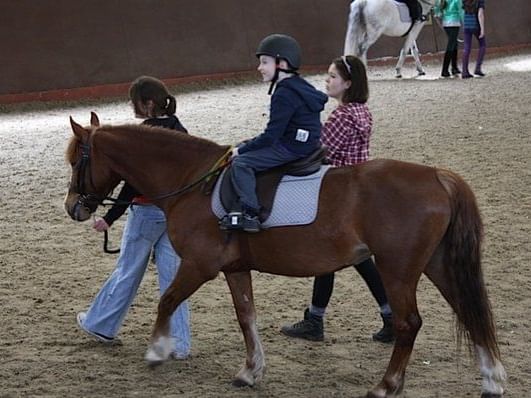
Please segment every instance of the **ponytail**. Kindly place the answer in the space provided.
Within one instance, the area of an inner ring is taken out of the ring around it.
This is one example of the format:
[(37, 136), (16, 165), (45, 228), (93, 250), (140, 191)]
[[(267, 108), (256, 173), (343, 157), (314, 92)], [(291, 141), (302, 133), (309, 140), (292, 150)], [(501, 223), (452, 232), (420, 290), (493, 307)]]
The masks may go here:
[(176, 113), (176, 98), (170, 94), (162, 81), (150, 76), (141, 76), (131, 83), (129, 94), (130, 98), (134, 105), (136, 110), (137, 103), (145, 104), (148, 101), (153, 101), (154, 105), (153, 110), (153, 116), (156, 117), (165, 115), (170, 116)]
[(166, 109), (165, 107), (166, 115), (169, 116), (174, 115), (176, 111), (176, 101), (175, 97), (169, 94), (166, 98), (167, 102)]

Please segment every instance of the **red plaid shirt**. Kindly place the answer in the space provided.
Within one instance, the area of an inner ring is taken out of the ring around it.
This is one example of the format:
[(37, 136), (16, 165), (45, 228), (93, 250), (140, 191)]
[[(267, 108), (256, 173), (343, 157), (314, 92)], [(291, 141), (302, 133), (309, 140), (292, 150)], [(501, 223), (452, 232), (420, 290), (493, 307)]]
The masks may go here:
[(330, 115), (324, 124), (321, 131), (321, 144), (328, 146), (328, 159), (332, 165), (336, 167), (357, 164), (368, 160), (369, 154), (369, 142), (372, 131), (373, 121), (372, 116), (366, 104), (356, 103), (348, 103), (337, 107)]

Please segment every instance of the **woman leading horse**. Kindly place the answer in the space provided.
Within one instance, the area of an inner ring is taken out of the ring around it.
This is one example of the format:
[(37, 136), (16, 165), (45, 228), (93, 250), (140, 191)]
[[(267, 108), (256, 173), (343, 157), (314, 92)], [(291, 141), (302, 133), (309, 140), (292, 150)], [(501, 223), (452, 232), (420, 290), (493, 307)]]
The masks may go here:
[(228, 234), (218, 229), (218, 222), (211, 209), (211, 199), (195, 185), (229, 149), (207, 140), (146, 126), (100, 126), (94, 114), (90, 127), (84, 128), (71, 120), (73, 135), (65, 155), (72, 167), (71, 183), (65, 200), (65, 210), (75, 220), (84, 221), (122, 179), (150, 198), (165, 212), (171, 241), (182, 258), (181, 266), (171, 286), (161, 298), (150, 345), (145, 357), (149, 364), (156, 364), (168, 359), (172, 347), (169, 335), (169, 319), (176, 307), (207, 281), (223, 272), (226, 276), (247, 349), (246, 361), (233, 382), (237, 385), (253, 385), (262, 378), (265, 367), (264, 355), (257, 327), (250, 270), (289, 276), (323, 275), (363, 261), (373, 254), (393, 311), (393, 320), (396, 338), (392, 356), (383, 379), (367, 395), (373, 397), (395, 396), (403, 390), (405, 371), (422, 321), (416, 304), (416, 289), (421, 274), (425, 273), (441, 292), (456, 314), (458, 330), (474, 348), (478, 356), (483, 380), (482, 397), (500, 397), (503, 393), (502, 382), (505, 376), (497, 344), (494, 323), (481, 269), (482, 224), (474, 195), (467, 184), (455, 173), (425, 166), (390, 160), (374, 160), (359, 165), (329, 170), (321, 186), (317, 219), (310, 225), (273, 228), (242, 238), (236, 233)]

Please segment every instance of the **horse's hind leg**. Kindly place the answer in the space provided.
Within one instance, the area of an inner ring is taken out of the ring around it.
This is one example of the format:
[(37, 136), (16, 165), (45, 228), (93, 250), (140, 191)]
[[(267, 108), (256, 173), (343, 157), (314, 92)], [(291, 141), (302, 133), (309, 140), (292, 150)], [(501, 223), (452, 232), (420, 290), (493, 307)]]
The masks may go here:
[[(475, 344), (475, 348), (480, 364), (480, 370), (483, 380), (482, 397), (501, 397), (503, 394), (503, 382), (506, 378), (505, 371), (501, 363), (497, 359), (493, 360), (486, 349), (481, 345), (474, 341), (475, 336), (470, 336)], [(436, 252), (425, 270), (425, 274), (435, 285), (452, 308), (460, 321), (461, 319), (457, 295), (460, 294), (452, 282), (452, 278), (448, 271), (448, 267), (446, 267), (443, 261), (443, 249), (441, 245)]]
[(226, 273), (226, 278), (232, 295), (233, 301), (238, 319), (245, 341), (247, 353), (246, 362), (233, 381), (234, 386), (251, 386), (261, 379), (265, 370), (265, 359), (263, 349), (257, 329), (251, 278), (250, 272), (244, 272)]
[[(393, 325), (396, 337), (392, 355), (385, 374), (381, 382), (367, 394), (368, 397), (375, 398), (394, 397), (400, 395), (404, 385), (405, 373), (417, 334), (422, 324), (422, 320), (418, 311), (416, 299), (416, 288), (421, 272), (418, 267), (408, 266), (406, 262), (400, 264), (382, 260), (377, 258), (378, 269), (381, 275), (389, 302), (393, 311)], [(404, 270), (408, 276), (396, 275), (397, 270)]]
[(215, 277), (217, 273), (213, 273), (209, 278), (205, 277), (200, 271), (200, 267), (183, 259), (177, 275), (170, 286), (162, 296), (159, 302), (157, 317), (152, 334), (151, 342), (145, 355), (145, 359), (149, 366), (156, 366), (168, 359), (172, 352), (174, 343), (170, 335), (169, 319), (177, 307), (197, 290), (204, 282)]

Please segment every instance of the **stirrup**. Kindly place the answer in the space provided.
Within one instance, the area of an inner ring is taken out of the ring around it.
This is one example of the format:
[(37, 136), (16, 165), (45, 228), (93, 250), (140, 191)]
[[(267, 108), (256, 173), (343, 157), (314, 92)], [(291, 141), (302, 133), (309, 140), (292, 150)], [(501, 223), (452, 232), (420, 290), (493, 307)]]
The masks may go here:
[(230, 212), (221, 219), (218, 224), (221, 230), (241, 230), (243, 227), (243, 214), (240, 212)]

